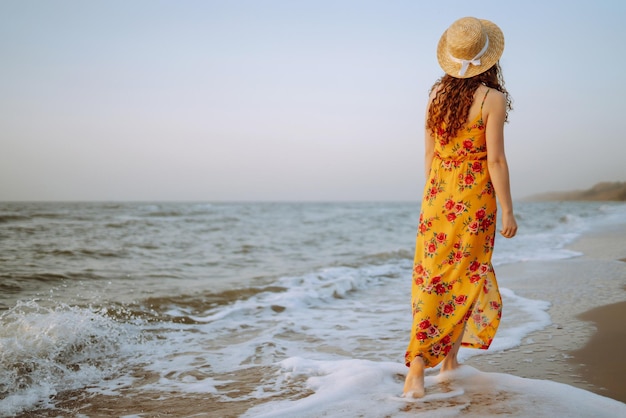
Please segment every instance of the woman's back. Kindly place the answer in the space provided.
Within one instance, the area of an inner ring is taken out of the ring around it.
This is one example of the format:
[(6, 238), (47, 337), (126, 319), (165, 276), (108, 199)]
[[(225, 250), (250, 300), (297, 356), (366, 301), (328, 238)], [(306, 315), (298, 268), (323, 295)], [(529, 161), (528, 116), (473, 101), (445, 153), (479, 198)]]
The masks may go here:
[(487, 157), (487, 147), (485, 133), (486, 122), (483, 111), (485, 101), (490, 91), (488, 88), (479, 88), (476, 93), (474, 102), (469, 110), (470, 117), (463, 128), (453, 137), (448, 137), (444, 135), (445, 127), (442, 127), (435, 136), (435, 156), (442, 160), (460, 161), (471, 160), (485, 160)]

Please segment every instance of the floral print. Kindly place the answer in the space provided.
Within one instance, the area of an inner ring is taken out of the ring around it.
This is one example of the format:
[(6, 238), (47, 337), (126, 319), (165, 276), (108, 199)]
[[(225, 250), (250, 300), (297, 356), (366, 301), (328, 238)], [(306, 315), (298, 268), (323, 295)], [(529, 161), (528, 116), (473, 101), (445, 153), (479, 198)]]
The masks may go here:
[(491, 261), (494, 244), (497, 206), (487, 167), (485, 131), (481, 113), (454, 138), (445, 139), (440, 136), (445, 130), (440, 130), (435, 139), (435, 156), (424, 192), (417, 234), (415, 257), (412, 278), (412, 296), (411, 300), (413, 323), (410, 341), (405, 356), (407, 367), (415, 356), (421, 356), (427, 367), (433, 367), (443, 360), (464, 330), (462, 346), (484, 349), (488, 348), (495, 335), (502, 314), (502, 303)]

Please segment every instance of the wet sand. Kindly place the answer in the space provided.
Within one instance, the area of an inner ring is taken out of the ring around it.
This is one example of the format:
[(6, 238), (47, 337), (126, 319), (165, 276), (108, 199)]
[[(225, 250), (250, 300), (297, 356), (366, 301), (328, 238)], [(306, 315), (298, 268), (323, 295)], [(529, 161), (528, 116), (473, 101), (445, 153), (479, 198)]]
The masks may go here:
[(623, 354), (626, 341), (626, 328), (623, 323), (623, 318), (626, 318), (626, 302), (620, 302), (591, 310), (579, 316), (581, 320), (593, 322), (597, 326), (597, 331), (586, 345), (579, 350), (572, 352), (574, 363), (579, 363), (584, 375), (589, 382), (602, 389), (597, 392), (626, 403), (626, 382), (624, 378), (626, 374), (626, 359)]
[(496, 268), (500, 285), (509, 288), (521, 296), (549, 301), (551, 305), (548, 311), (553, 323), (545, 329), (531, 334), (517, 348), (489, 355), (471, 357), (466, 363), (483, 371), (508, 373), (522, 377), (550, 380), (571, 385), (626, 403), (626, 359), (620, 354), (626, 340), (626, 333), (622, 320), (626, 315), (626, 225), (609, 230), (587, 234), (570, 246), (572, 250), (582, 252), (583, 256), (565, 260), (521, 263)]

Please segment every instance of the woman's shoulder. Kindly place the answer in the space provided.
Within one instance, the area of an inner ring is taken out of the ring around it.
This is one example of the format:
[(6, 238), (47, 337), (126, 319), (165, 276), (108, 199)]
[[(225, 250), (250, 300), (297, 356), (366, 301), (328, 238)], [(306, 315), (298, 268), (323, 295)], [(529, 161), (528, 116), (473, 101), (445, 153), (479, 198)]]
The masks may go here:
[(482, 89), (482, 97), (483, 95), (486, 104), (488, 100), (493, 103), (496, 102), (506, 102), (506, 98), (505, 94), (496, 89), (492, 87), (483, 86), (479, 90), (479, 95)]
[(480, 89), (484, 89), (481, 95), (484, 101), (483, 104), (483, 111), (488, 112), (492, 109), (505, 109), (507, 101), (505, 94), (492, 87), (487, 87), (485, 86)]

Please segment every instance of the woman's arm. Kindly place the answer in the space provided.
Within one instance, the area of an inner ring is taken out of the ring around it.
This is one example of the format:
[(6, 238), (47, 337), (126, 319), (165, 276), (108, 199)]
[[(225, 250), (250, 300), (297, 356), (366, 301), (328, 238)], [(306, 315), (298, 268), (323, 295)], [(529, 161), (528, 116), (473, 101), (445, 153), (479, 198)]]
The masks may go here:
[(434, 139), (428, 130), (427, 130), (425, 134), (425, 155), (424, 159), (425, 175), (425, 179), (428, 180), (432, 163), (434, 156)]
[[(434, 151), (435, 139), (429, 129), (425, 129), (425, 136), (424, 134), (425, 142), (425, 153), (424, 160), (425, 178), (428, 182), (429, 175), (433, 160), (434, 156)], [(426, 107), (425, 126), (428, 119), (428, 114), (431, 103), (436, 93), (433, 91), (430, 96)]]
[(504, 95), (497, 91), (492, 91), (485, 102), (484, 107), (484, 112), (487, 116), (486, 123), (486, 133), (488, 168), (495, 193), (502, 210), (502, 228), (500, 232), (504, 237), (509, 238), (515, 236), (518, 228), (514, 214), (510, 188), (509, 171), (504, 148), (504, 124), (506, 113), (506, 99)]

